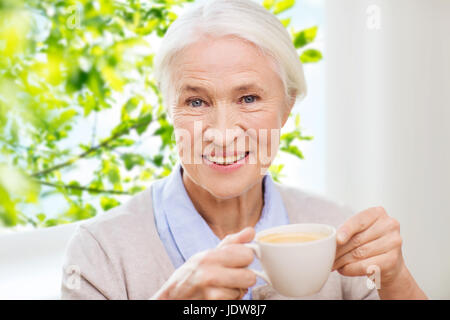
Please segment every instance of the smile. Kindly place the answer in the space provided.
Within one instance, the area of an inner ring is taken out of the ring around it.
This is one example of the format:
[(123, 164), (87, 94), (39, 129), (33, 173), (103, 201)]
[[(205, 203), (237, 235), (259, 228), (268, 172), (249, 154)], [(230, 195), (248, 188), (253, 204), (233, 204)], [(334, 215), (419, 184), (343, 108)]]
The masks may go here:
[(247, 152), (239, 154), (240, 155), (223, 156), (219, 156), (213, 155), (215, 156), (209, 155), (203, 155), (203, 159), (204, 158), (210, 162), (212, 162), (215, 164), (225, 166), (231, 165), (241, 160), (246, 158), (248, 156), (249, 152), (247, 150)]

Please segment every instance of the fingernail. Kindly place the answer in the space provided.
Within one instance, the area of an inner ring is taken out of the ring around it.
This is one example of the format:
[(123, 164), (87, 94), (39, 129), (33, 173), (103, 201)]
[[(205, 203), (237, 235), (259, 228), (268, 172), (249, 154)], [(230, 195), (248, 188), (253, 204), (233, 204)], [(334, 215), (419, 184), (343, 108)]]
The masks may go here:
[(344, 232), (342, 231), (338, 233), (337, 237), (338, 241), (342, 243), (343, 241), (344, 243), (347, 237), (347, 234)]

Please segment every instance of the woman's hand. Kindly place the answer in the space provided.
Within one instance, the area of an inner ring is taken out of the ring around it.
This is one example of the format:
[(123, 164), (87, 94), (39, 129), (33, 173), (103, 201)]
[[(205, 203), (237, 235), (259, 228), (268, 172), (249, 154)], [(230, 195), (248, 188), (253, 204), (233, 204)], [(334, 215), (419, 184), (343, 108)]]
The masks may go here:
[(163, 286), (151, 299), (211, 299), (215, 300), (222, 299), (242, 299), (249, 287), (253, 286), (256, 282), (256, 277), (254, 273), (246, 268), (252, 263), (254, 256), (253, 251), (242, 244), (252, 241), (256, 233), (253, 228), (248, 227), (238, 233), (230, 235), (224, 238), (216, 248), (201, 252), (193, 256), (174, 272)]
[(340, 227), (337, 233), (337, 244), (336, 257), (333, 268), (341, 274), (345, 276), (362, 276), (370, 274), (373, 272), (380, 272), (374, 277), (380, 280), (377, 284), (378, 291), (381, 299), (394, 299), (398, 298), (402, 299), (413, 298), (426, 299), (425, 295), (420, 289), (409, 272), (405, 265), (401, 249), (402, 243), (402, 239), (400, 235), (400, 225), (397, 220), (389, 216), (382, 207), (376, 207), (365, 210), (350, 218)]
[(401, 250), (402, 240), (400, 233), (400, 226), (398, 221), (388, 216), (384, 209), (380, 207), (365, 210), (347, 220), (339, 229), (337, 233), (337, 243), (336, 258), (333, 269), (346, 276), (358, 276), (367, 275), (367, 270), (370, 266), (374, 266), (378, 267), (381, 273), (381, 284), (390, 283), (394, 281), (403, 267), (404, 263)]

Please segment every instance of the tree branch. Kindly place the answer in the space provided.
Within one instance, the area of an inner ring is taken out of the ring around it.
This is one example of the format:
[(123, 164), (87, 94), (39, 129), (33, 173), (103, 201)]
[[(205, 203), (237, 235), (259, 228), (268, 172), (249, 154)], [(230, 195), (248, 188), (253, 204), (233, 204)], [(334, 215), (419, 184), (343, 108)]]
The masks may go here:
[(114, 190), (105, 190), (73, 185), (68, 185), (51, 183), (43, 181), (38, 180), (34, 180), (39, 184), (57, 188), (63, 188), (68, 189), (85, 191), (95, 193), (113, 194), (118, 195), (131, 195), (131, 193), (130, 192)]
[(135, 129), (139, 126), (139, 123), (131, 127), (126, 130), (119, 132), (107, 139), (100, 144), (87, 150), (79, 155), (67, 161), (44, 170), (31, 174), (31, 177), (35, 178), (46, 175), (52, 172), (68, 166), (72, 164), (78, 160), (86, 157), (92, 153), (103, 147), (106, 147), (107, 145), (123, 135), (127, 134), (130, 130)]

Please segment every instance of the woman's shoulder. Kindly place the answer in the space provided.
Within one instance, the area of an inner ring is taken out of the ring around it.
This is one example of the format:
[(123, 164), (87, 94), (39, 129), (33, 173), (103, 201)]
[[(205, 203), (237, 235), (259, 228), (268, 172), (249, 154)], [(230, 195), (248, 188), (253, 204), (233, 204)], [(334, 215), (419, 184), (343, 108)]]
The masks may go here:
[(354, 214), (355, 212), (353, 208), (343, 202), (313, 191), (304, 189), (294, 186), (285, 184), (275, 183), (275, 184), (283, 199), (284, 204), (290, 218), (291, 223), (305, 223), (309, 222), (314, 223), (321, 223), (333, 225), (337, 227)]
[(130, 198), (125, 201), (120, 205), (114, 208), (95, 217), (92, 221), (92, 225), (103, 223), (115, 223), (117, 219), (122, 221), (129, 219), (134, 219), (138, 216), (146, 213), (151, 206), (152, 202), (151, 190), (151, 186), (144, 190), (134, 195)]
[(81, 223), (78, 228), (86, 231), (98, 241), (105, 243), (115, 243), (125, 241), (130, 241), (129, 234), (134, 234), (136, 239), (139, 233), (148, 234), (152, 234), (150, 229), (154, 223), (152, 205), (151, 185), (150, 186), (117, 207), (96, 216)]
[[(64, 267), (77, 266), (83, 277), (81, 290), (72, 290), (65, 285), (62, 290), (62, 296), (68, 298), (97, 298), (104, 297), (114, 299), (148, 299), (159, 288), (160, 284), (168, 278), (173, 269), (170, 261), (158, 236), (154, 223), (152, 204), (152, 189), (150, 187), (144, 191), (134, 196), (123, 204), (107, 212), (85, 221), (78, 226), (67, 247)], [(64, 273), (63, 283), (68, 280), (68, 274)]]

